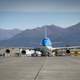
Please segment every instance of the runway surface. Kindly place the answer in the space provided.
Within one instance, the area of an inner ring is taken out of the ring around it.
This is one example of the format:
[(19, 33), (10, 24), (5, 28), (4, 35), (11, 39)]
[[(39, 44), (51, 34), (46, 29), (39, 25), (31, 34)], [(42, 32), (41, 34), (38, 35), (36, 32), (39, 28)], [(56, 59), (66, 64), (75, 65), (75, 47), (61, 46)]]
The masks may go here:
[(64, 57), (4, 57), (6, 58), (0, 57), (0, 80), (80, 80), (80, 57), (70, 57), (66, 56)]

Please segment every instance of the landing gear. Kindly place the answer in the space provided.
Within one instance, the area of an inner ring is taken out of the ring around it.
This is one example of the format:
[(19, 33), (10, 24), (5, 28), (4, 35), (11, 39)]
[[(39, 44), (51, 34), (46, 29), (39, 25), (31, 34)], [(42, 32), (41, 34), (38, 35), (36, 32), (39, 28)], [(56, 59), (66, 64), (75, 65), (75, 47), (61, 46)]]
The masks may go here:
[(35, 53), (34, 53), (30, 55), (33, 57), (37, 57), (39, 55)]

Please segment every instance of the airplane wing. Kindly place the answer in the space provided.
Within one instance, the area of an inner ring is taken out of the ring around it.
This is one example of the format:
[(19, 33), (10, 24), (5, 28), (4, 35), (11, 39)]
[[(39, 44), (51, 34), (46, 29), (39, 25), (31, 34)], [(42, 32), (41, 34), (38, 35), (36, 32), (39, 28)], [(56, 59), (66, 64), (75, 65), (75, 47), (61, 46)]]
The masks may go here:
[(59, 49), (80, 49), (80, 46), (72, 46), (68, 47), (52, 47), (52, 50)]

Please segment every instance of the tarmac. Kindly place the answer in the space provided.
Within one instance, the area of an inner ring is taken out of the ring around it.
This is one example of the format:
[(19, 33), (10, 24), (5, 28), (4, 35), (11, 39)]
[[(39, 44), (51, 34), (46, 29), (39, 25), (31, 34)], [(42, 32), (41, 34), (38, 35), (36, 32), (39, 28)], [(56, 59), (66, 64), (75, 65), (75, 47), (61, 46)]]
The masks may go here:
[(75, 57), (73, 56), (68, 56), (60, 57), (62, 56), (56, 57), (28, 57), (22, 56), (24, 57), (0, 57), (0, 80), (80, 80), (80, 57), (76, 56)]

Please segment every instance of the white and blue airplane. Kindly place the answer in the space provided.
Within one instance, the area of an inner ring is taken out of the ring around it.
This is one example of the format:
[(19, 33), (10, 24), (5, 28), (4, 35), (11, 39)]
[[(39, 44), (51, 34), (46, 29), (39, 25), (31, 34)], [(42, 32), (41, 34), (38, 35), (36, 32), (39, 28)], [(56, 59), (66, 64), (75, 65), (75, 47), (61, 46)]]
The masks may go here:
[(75, 49), (79, 48), (80, 50), (80, 46), (73, 46), (61, 47), (54, 47), (53, 48), (52, 43), (50, 39), (47, 35), (47, 28), (45, 26), (45, 35), (44, 39), (42, 39), (40, 44), (41, 46), (41, 48), (39, 49), (45, 50), (44, 54), (42, 50), (42, 56), (47, 56), (45, 55), (50, 56), (52, 55), (52, 52), (56, 52), (58, 50), (63, 50), (61, 49), (66, 50), (66, 53), (70, 53), (70, 49)]
[[(47, 35), (47, 28), (45, 26), (45, 35), (43, 39), (41, 40), (40, 45), (41, 47), (33, 49), (29, 51), (26, 50), (27, 55), (38, 56), (38, 55), (45, 56), (52, 56), (54, 52), (54, 56), (55, 55), (57, 54), (57, 50), (66, 50), (67, 53), (70, 53), (70, 49), (75, 49), (80, 48), (80, 46), (76, 46), (64, 47), (54, 47), (53, 48), (52, 43), (50, 39)], [(60, 55), (62, 55), (61, 53)], [(54, 41), (54, 43), (55, 43), (55, 42)]]

